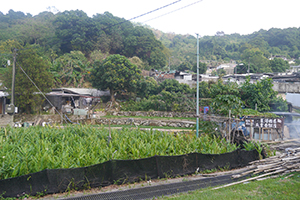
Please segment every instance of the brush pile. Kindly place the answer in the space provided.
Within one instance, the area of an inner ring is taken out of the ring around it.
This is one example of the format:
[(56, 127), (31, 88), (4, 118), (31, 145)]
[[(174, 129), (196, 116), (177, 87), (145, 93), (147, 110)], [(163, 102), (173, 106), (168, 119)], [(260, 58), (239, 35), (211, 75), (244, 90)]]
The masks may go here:
[[(246, 171), (242, 173), (233, 175), (232, 178), (234, 179), (236, 178), (240, 178), (249, 174), (255, 175), (258, 174), (260, 175), (246, 180), (263, 180), (269, 178), (274, 178), (279, 176), (280, 175), (285, 175), (292, 172), (300, 171), (300, 148), (286, 148), (284, 153), (264, 159), (251, 162), (250, 165)], [(266, 178), (261, 178), (264, 177)]]

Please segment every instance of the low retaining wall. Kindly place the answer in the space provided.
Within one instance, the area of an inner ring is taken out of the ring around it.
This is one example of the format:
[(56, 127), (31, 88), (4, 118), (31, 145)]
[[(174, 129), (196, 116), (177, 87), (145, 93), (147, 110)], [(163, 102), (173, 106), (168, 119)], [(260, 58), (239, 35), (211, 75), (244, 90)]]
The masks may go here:
[(99, 119), (95, 119), (95, 123), (97, 124), (101, 124), (108, 125), (110, 122), (110, 124), (119, 125), (126, 125), (145, 126), (161, 126), (161, 127), (165, 126), (174, 127), (191, 128), (195, 126), (196, 122), (190, 121), (186, 121), (166, 120), (149, 120), (145, 119), (127, 118), (111, 119), (105, 118), (101, 118)]
[(179, 117), (192, 118), (196, 118), (196, 114), (194, 113), (175, 112), (171, 112), (155, 111), (150, 111), (146, 112), (142, 111), (121, 111), (117, 112), (113, 111), (114, 112), (107, 112), (108, 115), (119, 116), (140, 116), (157, 117)]
[[(107, 112), (106, 115), (121, 116), (128, 116), (128, 118), (113, 118), (115, 119), (109, 118), (105, 118), (105, 113), (97, 114), (91, 114), (88, 120), (87, 117), (88, 116), (68, 115), (68, 117), (72, 122), (86, 124), (101, 124), (108, 125), (110, 120), (111, 124), (121, 125), (150, 126), (165, 126), (176, 127), (189, 128), (193, 127), (196, 123), (192, 121), (186, 120), (154, 120), (138, 118), (129, 118), (131, 116), (157, 117), (164, 117), (169, 118), (176, 117), (181, 118), (179, 117), (186, 118), (196, 118), (196, 114), (192, 113), (168, 112), (154, 111), (145, 112), (140, 111), (122, 111), (118, 112)], [(61, 123), (62, 118), (58, 115), (41, 115), (37, 116), (28, 117), (24, 116), (19, 118), (18, 121), (25, 122), (30, 122), (38, 121), (40, 118), (42, 121), (54, 123)], [(202, 112), (199, 117), (207, 121), (223, 122), (229, 118), (210, 115), (204, 115)], [(68, 122), (70, 120), (64, 119)]]

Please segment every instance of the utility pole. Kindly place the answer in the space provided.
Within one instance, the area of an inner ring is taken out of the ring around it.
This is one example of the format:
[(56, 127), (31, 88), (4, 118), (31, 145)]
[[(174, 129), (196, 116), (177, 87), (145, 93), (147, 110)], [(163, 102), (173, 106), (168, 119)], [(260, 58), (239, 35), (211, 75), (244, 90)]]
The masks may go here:
[(199, 37), (198, 39), (199, 34), (195, 34), (197, 35), (197, 90), (196, 105), (197, 103), (196, 108), (196, 113), (197, 117), (196, 126), (196, 135), (198, 139), (199, 133), (198, 135), (199, 127)]
[(249, 56), (248, 67), (248, 76), (250, 72), (250, 58)]
[(12, 109), (11, 118), (11, 126), (15, 125), (14, 124), (14, 120), (15, 108), (15, 103), (14, 105), (15, 99), (15, 79), (16, 67), (16, 63), (17, 49), (14, 49), (13, 52), (13, 61), (12, 78), (12, 82), (11, 97), (10, 108)]
[(169, 71), (171, 71), (170, 68), (170, 58), (173, 57), (171, 58), (175, 57), (173, 56), (170, 57), (169, 55)]
[(13, 56), (13, 62), (12, 77), (12, 89), (11, 100), (11, 104), (14, 105), (14, 99), (15, 93), (14, 95), (15, 91), (15, 79), (16, 63), (16, 54), (17, 56), (16, 51), (18, 50), (14, 49)]

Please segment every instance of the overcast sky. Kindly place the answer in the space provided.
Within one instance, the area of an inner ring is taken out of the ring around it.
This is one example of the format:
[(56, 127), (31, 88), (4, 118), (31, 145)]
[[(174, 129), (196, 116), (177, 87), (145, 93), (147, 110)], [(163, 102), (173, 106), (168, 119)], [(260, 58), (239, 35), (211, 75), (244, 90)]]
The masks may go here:
[[(151, 26), (164, 32), (173, 32), (177, 34), (193, 34), (198, 33), (202, 36), (207, 35), (213, 35), (218, 31), (223, 31), (227, 34), (237, 33), (242, 34), (249, 34), (262, 29), (268, 30), (273, 27), (277, 28), (300, 27), (299, 14), (299, 0), (287, 0), (283, 1), (277, 0), (203, 0), (198, 3), (199, 0), (182, 0), (177, 3), (134, 20), (136, 22), (141, 22)], [(34, 15), (47, 10), (47, 8), (53, 6), (61, 12), (68, 10), (82, 10), (91, 17), (97, 13), (103, 14), (106, 10), (116, 16), (126, 19), (130, 19), (179, 0), (84, 0), (78, 1), (72, 0), (16, 0), (12, 1), (4, 0), (0, 0), (0, 10), (4, 15), (11, 9), (15, 11), (20, 11)], [(197, 3), (190, 6), (187, 5), (197, 2)], [(171, 14), (163, 15), (170, 12)], [(162, 15), (163, 17), (155, 18)], [(171, 11), (178, 10), (174, 12)]]

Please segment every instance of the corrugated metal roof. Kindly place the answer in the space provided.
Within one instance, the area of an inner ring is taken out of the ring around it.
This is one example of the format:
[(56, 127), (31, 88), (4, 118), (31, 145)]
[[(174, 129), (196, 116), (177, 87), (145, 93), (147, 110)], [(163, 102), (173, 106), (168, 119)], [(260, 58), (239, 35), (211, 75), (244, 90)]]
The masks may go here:
[(93, 97), (102, 96), (110, 96), (110, 92), (108, 90), (106, 91), (102, 91), (92, 88), (55, 88), (57, 89), (52, 89), (53, 92), (57, 92), (68, 93), (77, 94), (83, 96), (95, 96)]
[(9, 93), (1, 91), (0, 92), (0, 97), (4, 97), (9, 96)]

